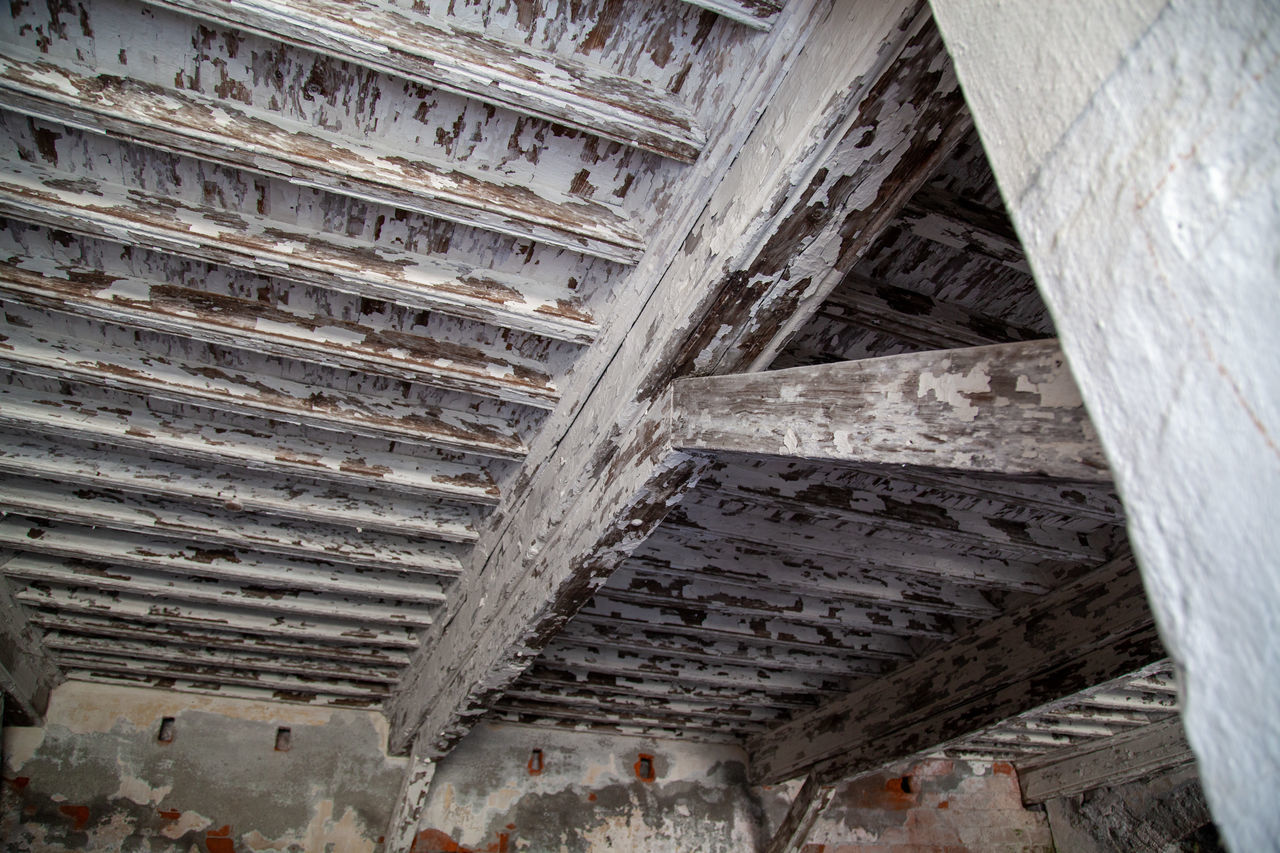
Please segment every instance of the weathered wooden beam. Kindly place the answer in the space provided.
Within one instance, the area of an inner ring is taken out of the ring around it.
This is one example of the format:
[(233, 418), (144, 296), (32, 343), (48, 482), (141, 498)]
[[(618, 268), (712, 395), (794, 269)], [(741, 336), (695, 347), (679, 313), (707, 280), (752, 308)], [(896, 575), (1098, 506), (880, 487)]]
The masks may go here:
[(684, 723), (717, 722), (730, 724), (740, 732), (760, 731), (783, 716), (777, 709), (743, 703), (715, 706), (669, 697), (621, 696), (584, 687), (569, 687), (553, 685), (533, 686), (518, 680), (504, 694), (504, 700), (540, 702), (552, 704), (596, 717), (607, 722), (615, 715), (624, 716), (635, 713), (667, 721), (670, 726), (677, 727)]
[(42, 641), (41, 632), (31, 625), (23, 608), (16, 599), (10, 585), (3, 576), (4, 566), (13, 556), (8, 552), (0, 552), (0, 689), (4, 703), (32, 725), (42, 724), (52, 689), (62, 680), (63, 675), (54, 659)]
[(1097, 787), (1118, 785), (1194, 763), (1195, 757), (1187, 741), (1180, 717), (1175, 715), (1164, 720), (1065, 750), (1056, 750), (1018, 764), (1018, 775), (1024, 803), (1035, 804), (1059, 797), (1075, 795)]
[(647, 673), (643, 676), (564, 667), (557, 664), (540, 662), (535, 664), (515, 683), (535, 688), (541, 685), (553, 685), (557, 687), (580, 687), (611, 694), (631, 696), (640, 695), (652, 698), (671, 698), (691, 700), (710, 706), (749, 704), (774, 709), (811, 709), (817, 702), (817, 696), (801, 693), (772, 692), (756, 688), (690, 683), (659, 673)]
[(909, 464), (948, 469), (1036, 475), (1091, 481), (1110, 480), (1110, 472), (1094, 431), (1056, 341), (1036, 341), (921, 354), (911, 354), (763, 373), (682, 379), (674, 384), (674, 444), (679, 449), (766, 454), (859, 463)]
[(454, 542), (467, 542), (475, 540), (474, 515), (470, 506), (420, 500), (411, 503), (374, 489), (321, 484), (294, 478), (264, 478), (240, 471), (213, 472), (201, 467), (152, 459), (113, 448), (71, 447), (28, 434), (0, 433), (0, 472), (17, 477), (29, 477), (96, 488), (103, 487), (221, 507), (238, 512), (245, 511), (317, 523), (417, 535)]
[(0, 214), (73, 233), (168, 251), (180, 256), (320, 286), (355, 295), (520, 330), (558, 340), (589, 344), (597, 332), (594, 321), (569, 288), (467, 266), (336, 233), (299, 230), (297, 226), (243, 209), (230, 210), (162, 196), (32, 164), (11, 162), (9, 171), (0, 180)]
[(532, 52), (521, 45), (491, 39), (441, 20), (429, 20), (367, 0), (351, 4), (334, 0), (254, 0), (245, 3), (228, 0), (147, 0), (153, 4), (360, 65), (427, 86), (447, 89), (479, 100), (543, 118), (686, 162), (696, 159), (704, 141), (679, 101), (640, 83), (570, 59)]
[(441, 164), (380, 149), (364, 141), (227, 100), (62, 65), (45, 58), (33, 61), (0, 57), (0, 106), (25, 114), (176, 153), (394, 207), (624, 263), (635, 263), (644, 247), (618, 213), (596, 202), (496, 180), (457, 163)]
[(326, 692), (314, 685), (305, 683), (272, 685), (261, 685), (242, 679), (230, 680), (224, 679), (214, 680), (191, 675), (184, 676), (172, 674), (149, 673), (125, 667), (94, 667), (91, 661), (85, 661), (76, 668), (67, 668), (67, 678), (99, 684), (104, 683), (138, 687), (148, 687), (176, 692), (244, 699), (252, 701), (279, 702), (317, 707), (379, 709), (384, 697), (378, 694), (335, 694)]
[(135, 621), (163, 628), (175, 626), (228, 630), (255, 636), (344, 645), (353, 648), (375, 648), (399, 650), (410, 650), (417, 647), (416, 627), (346, 622), (327, 616), (296, 617), (284, 614), (229, 607), (219, 608), (188, 604), (179, 600), (157, 600), (124, 592), (103, 592), (87, 587), (28, 586), (15, 592), (16, 599), (26, 607), (55, 613), (61, 616), (72, 614)]
[(217, 546), (394, 571), (418, 573), (448, 580), (461, 574), (466, 545), (380, 531), (364, 531), (349, 527), (277, 518), (255, 513), (208, 507), (135, 493), (23, 478), (0, 473), (0, 510), (34, 518), (130, 533), (159, 536)]
[(918, 236), (960, 250), (982, 254), (1016, 271), (1030, 275), (1030, 268), (1016, 233), (1002, 210), (994, 211), (934, 187), (925, 187), (920, 190), (902, 212), (899, 221)]
[(672, 235), (677, 251), (660, 270), (642, 269), (633, 322), (620, 320), (574, 370), (582, 382), (539, 437), (539, 447), (475, 553), (475, 567), (437, 628), (427, 633), (422, 653), (389, 706), (393, 750), (402, 750), (417, 736), (430, 738), (436, 755), (447, 751), (666, 513), (695, 478), (702, 463), (664, 451), (664, 393), (671, 379), (690, 371), (745, 369), (781, 344), (786, 318), (811, 298), (813, 310), (927, 174), (936, 157), (968, 129), (963, 104), (940, 42), (920, 4), (887, 1), (852, 11), (823, 7), (829, 17), (814, 29), (749, 137), (685, 234)]
[(383, 850), (387, 853), (411, 853), (423, 819), (429, 791), (436, 769), (436, 762), (426, 759), (415, 753), (411, 753), (396, 801), (388, 822)]
[(523, 721), (537, 721), (545, 723), (546, 718), (567, 720), (600, 725), (616, 724), (651, 727), (663, 732), (686, 731), (697, 736), (701, 742), (703, 733), (717, 733), (729, 735), (736, 742), (741, 742), (742, 733), (741, 724), (709, 717), (696, 719), (669, 716), (649, 711), (616, 709), (606, 714), (595, 711), (588, 707), (569, 706), (534, 699), (513, 697), (500, 699), (494, 706), (495, 711), (519, 714)]
[(693, 5), (712, 11), (721, 16), (761, 31), (768, 31), (782, 9), (782, 3), (777, 0), (684, 0)]
[(749, 742), (753, 778), (764, 783), (777, 782), (812, 771), (824, 780), (834, 780), (919, 752), (1134, 669), (1164, 656), (1133, 558), (1126, 555), (1010, 614), (980, 625), (967, 637), (928, 654), (817, 712), (803, 715)]
[(976, 312), (955, 303), (944, 302), (922, 293), (876, 281), (851, 272), (827, 298), (817, 313), (824, 317), (895, 337), (926, 350), (946, 349), (1049, 338), (1049, 334)]
[(544, 408), (559, 396), (548, 364), (508, 351), (500, 355), (480, 347), (432, 336), (427, 329), (404, 330), (328, 316), (299, 316), (297, 310), (206, 291), (185, 283), (164, 282), (106, 274), (83, 265), (31, 259), (18, 264), (0, 263), (0, 295), (8, 309), (29, 322), (37, 323), (43, 312), (53, 312), (252, 352), (428, 385), (442, 389)]
[(809, 775), (804, 780), (794, 797), (787, 813), (765, 849), (765, 853), (798, 853), (804, 849), (807, 837), (818, 817), (830, 802), (835, 791), (835, 785), (825, 785), (818, 782), (814, 776)]
[(38, 522), (11, 515), (0, 519), (0, 546), (18, 551), (177, 574), (183, 576), (251, 583), (266, 589), (303, 590), (355, 597), (394, 598), (403, 602), (433, 606), (446, 600), (446, 582), (427, 576), (261, 554), (257, 552), (136, 535), (56, 523)]
[(80, 394), (45, 394), (4, 382), (0, 375), (0, 429), (122, 449), (185, 463), (206, 464), (256, 477), (278, 475), (390, 492), (412, 497), (440, 499), (487, 506), (498, 501), (498, 487), (486, 468), (465, 457), (456, 461), (352, 446), (337, 435), (328, 446), (315, 434), (284, 424), (258, 419), (237, 422), (226, 419), (211, 421), (203, 411), (158, 411), (140, 397), (129, 410), (121, 407), (119, 399), (92, 399)]
[(419, 629), (431, 623), (434, 606), (418, 601), (402, 599), (393, 592), (384, 595), (323, 591), (313, 591), (278, 581), (269, 586), (259, 581), (189, 577), (161, 572), (96, 563), (73, 558), (58, 558), (23, 552), (9, 560), (1, 570), (6, 577), (33, 585), (53, 585), (69, 588), (87, 587), (108, 593), (120, 593), (200, 605), (262, 611), (276, 616), (315, 617), (369, 624), (408, 625)]

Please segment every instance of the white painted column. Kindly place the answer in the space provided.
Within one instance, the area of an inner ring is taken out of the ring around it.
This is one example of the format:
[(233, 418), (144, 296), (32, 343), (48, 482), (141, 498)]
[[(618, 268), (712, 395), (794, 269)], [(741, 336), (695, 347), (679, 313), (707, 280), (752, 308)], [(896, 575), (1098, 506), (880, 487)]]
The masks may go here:
[(1263, 0), (1220, 3), (1203, 0), (1074, 0), (1070, 3), (933, 0), (933, 6), (1003, 193), (1114, 472), (1130, 518), (1130, 531), (1165, 642), (1184, 670), (1185, 722), (1213, 812), (1233, 850), (1274, 849), (1280, 827), (1280, 590), (1280, 6)]

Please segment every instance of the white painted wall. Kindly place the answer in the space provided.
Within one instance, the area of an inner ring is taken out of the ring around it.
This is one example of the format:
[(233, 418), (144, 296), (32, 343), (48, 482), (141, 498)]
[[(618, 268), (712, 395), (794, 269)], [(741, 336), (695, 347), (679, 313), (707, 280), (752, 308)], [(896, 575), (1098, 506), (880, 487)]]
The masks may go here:
[(1215, 3), (1208, 0), (1083, 0), (1069, 3), (932, 0), (1002, 190), (1111, 463), (1130, 517), (1130, 531), (1165, 642), (1184, 669), (1185, 719), (1213, 812), (1233, 850), (1274, 849), (1280, 830), (1280, 568), (1280, 107), (1280, 5), (1262, 0)]

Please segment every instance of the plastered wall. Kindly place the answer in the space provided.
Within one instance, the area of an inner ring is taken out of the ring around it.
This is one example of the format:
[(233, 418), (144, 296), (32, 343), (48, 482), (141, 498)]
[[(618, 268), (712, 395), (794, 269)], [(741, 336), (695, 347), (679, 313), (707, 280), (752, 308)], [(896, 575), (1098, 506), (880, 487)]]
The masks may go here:
[[(55, 689), (44, 728), (5, 728), (0, 833), (6, 853), (83, 850), (164, 853), (247, 853), (251, 851), (329, 851), (335, 853), (373, 851), (386, 825), (406, 762), (385, 755), (386, 729), (382, 715), (361, 711), (317, 708), (72, 682)], [(173, 717), (173, 740), (167, 744), (156, 740), (164, 717)], [(289, 728), (289, 750), (276, 751), (278, 729)]]
[[(478, 726), (437, 768), (419, 827), (414, 853), (470, 852), (503, 853), (518, 851), (672, 853), (682, 851), (738, 853), (760, 849), (760, 806), (747, 787), (745, 754), (737, 747), (590, 734), (524, 726), (491, 724)], [(636, 771), (642, 755), (650, 756), (653, 781), (644, 781)], [(540, 770), (534, 751), (541, 750)]]

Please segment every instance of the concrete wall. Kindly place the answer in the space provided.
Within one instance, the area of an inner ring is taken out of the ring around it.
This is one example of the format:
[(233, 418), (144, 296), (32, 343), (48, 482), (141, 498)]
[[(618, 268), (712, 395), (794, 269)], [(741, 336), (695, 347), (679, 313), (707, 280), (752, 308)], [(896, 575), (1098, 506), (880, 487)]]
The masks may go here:
[[(379, 714), (182, 694), (156, 690), (66, 682), (54, 691), (44, 727), (4, 729), (3, 793), (0, 797), (0, 836), (8, 853), (82, 850), (163, 853), (243, 853), (266, 850), (347, 853), (373, 851), (384, 829), (403, 774), (404, 760), (388, 757), (383, 750), (387, 737), (385, 722)], [(156, 741), (163, 717), (174, 717), (173, 742)], [(289, 727), (291, 748), (283, 753), (275, 750), (277, 729)]]
[[(477, 727), (437, 768), (419, 826), (414, 853), (453, 851), (588, 853), (592, 851), (740, 853), (758, 848), (760, 808), (747, 787), (744, 752), (736, 747), (560, 731), (543, 727), (485, 724)], [(642, 753), (653, 757), (654, 781), (639, 780), (635, 767)], [(530, 773), (532, 750), (542, 750), (542, 773)]]
[(1023, 808), (1017, 780), (1011, 765), (997, 763), (993, 765), (945, 760), (929, 760), (866, 776), (840, 785), (809, 833), (804, 853), (961, 853), (972, 850), (984, 853), (1051, 853), (1053, 846), (1044, 812)]

